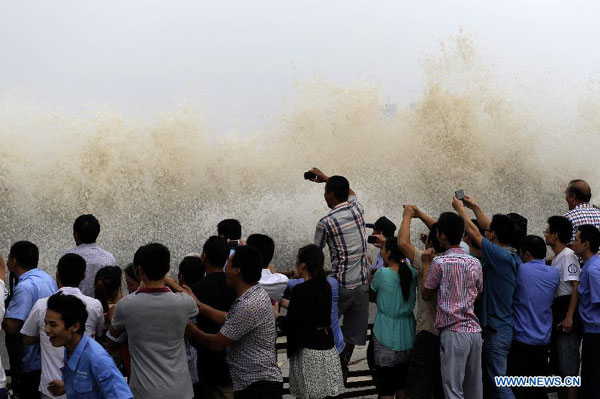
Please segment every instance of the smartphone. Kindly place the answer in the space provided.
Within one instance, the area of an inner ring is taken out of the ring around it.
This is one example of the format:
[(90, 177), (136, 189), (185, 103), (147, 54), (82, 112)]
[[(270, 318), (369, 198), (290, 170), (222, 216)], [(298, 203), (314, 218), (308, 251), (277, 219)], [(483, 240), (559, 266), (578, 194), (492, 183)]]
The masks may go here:
[(368, 236), (367, 242), (371, 244), (373, 244), (377, 243), (378, 240), (376, 236), (370, 235), (372, 236)]
[(457, 199), (462, 200), (464, 200), (464, 193), (463, 189), (458, 189), (460, 190), (455, 191), (455, 195)]
[(316, 174), (310, 171), (308, 171), (304, 173), (304, 179), (309, 180), (315, 179), (317, 177)]
[(237, 240), (229, 240), (228, 242), (228, 246), (229, 248), (233, 248), (238, 247), (239, 243), (239, 241)]

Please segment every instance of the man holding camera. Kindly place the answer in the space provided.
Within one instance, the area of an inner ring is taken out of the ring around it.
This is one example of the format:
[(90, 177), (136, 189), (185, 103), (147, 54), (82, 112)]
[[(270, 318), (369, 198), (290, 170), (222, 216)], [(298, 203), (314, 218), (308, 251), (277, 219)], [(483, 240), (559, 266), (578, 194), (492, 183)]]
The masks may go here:
[(339, 315), (344, 317), (342, 329), (346, 347), (340, 355), (345, 378), (347, 374), (347, 366), (355, 345), (366, 345), (369, 305), (369, 293), (368, 289), (369, 267), (366, 254), (367, 246), (363, 207), (358, 201), (354, 192), (350, 188), (348, 180), (341, 176), (328, 176), (316, 168), (310, 170), (314, 175), (311, 180), (318, 183), (325, 183), (324, 198), (331, 211), (318, 222), (316, 229), (314, 243), (322, 249), (327, 243), (330, 253), (332, 276), (340, 283), (339, 294)]

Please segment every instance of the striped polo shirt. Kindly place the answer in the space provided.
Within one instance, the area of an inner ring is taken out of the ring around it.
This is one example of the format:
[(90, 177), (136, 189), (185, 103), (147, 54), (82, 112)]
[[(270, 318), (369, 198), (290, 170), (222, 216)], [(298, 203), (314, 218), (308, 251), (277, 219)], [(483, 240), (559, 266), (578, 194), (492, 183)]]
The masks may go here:
[(437, 309), (435, 327), (439, 329), (446, 329), (457, 332), (477, 333), (482, 331), (479, 322), (474, 313), (474, 301), (483, 290), (483, 276), (481, 264), (478, 259), (465, 254), (461, 248), (451, 248), (433, 260), (424, 286), (431, 290), (437, 290)]

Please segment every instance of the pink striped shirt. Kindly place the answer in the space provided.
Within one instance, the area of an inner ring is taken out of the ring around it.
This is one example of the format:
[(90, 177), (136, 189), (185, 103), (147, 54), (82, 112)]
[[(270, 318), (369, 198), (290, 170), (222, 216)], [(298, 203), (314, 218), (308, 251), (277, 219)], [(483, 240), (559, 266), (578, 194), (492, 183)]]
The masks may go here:
[(426, 289), (437, 290), (437, 309), (435, 327), (439, 329), (447, 329), (457, 332), (477, 333), (482, 331), (479, 322), (474, 313), (474, 301), (483, 289), (483, 279), (482, 268), (479, 260), (466, 254), (459, 248), (452, 248), (433, 259), (425, 285)]

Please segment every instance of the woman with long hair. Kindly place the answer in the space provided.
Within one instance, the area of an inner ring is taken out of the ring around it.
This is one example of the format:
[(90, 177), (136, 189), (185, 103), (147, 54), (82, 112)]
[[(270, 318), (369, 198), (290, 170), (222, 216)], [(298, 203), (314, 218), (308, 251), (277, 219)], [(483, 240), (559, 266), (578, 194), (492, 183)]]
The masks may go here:
[(133, 263), (129, 263), (125, 269), (124, 268), (125, 278), (126, 284), (129, 295), (130, 294), (138, 290), (140, 284), (140, 280), (138, 276), (134, 267)]
[(290, 393), (298, 398), (322, 398), (336, 396), (343, 392), (344, 386), (340, 361), (338, 353), (334, 345), (334, 338), (331, 326), (331, 304), (332, 298), (331, 287), (327, 281), (323, 266), (324, 258), (322, 250), (318, 247), (311, 244), (303, 247), (299, 250), (296, 265), (297, 274), (304, 279), (304, 282), (294, 287), (291, 294), (285, 326), (288, 333), (288, 347), (287, 352), (290, 364), (289, 377)]
[(101, 302), (105, 313), (105, 320), (106, 328), (107, 330), (114, 313), (114, 308), (119, 300), (121, 299), (122, 271), (120, 267), (116, 266), (107, 266), (99, 269), (95, 277), (95, 298)]
[(375, 319), (373, 331), (374, 355), (378, 388), (381, 399), (405, 399), (404, 387), (410, 351), (413, 345), (415, 337), (415, 319), (413, 314), (416, 298), (416, 271), (408, 265), (403, 254), (397, 245), (397, 237), (387, 238), (385, 245), (381, 251), (385, 268), (379, 269), (375, 274), (370, 286), (373, 296), (376, 296), (377, 312)]

